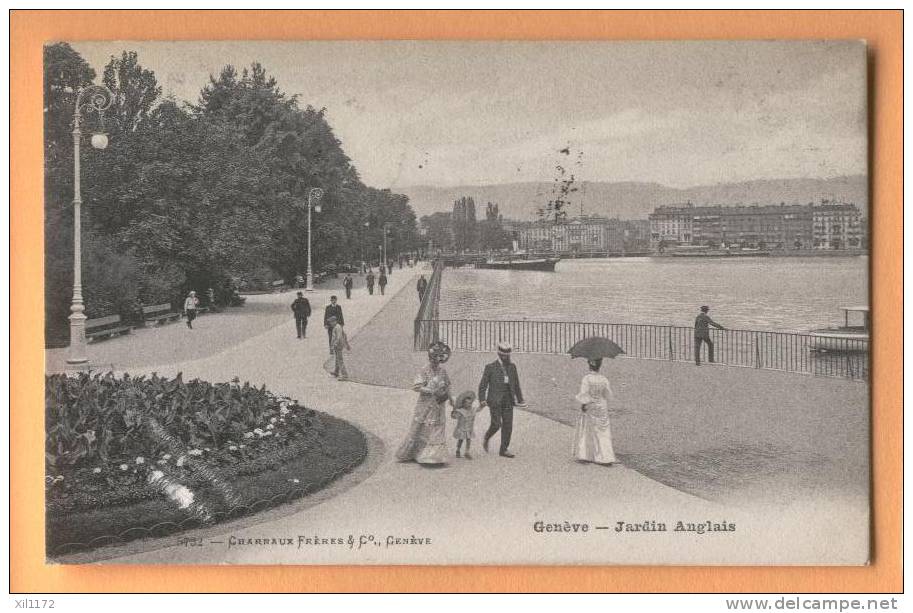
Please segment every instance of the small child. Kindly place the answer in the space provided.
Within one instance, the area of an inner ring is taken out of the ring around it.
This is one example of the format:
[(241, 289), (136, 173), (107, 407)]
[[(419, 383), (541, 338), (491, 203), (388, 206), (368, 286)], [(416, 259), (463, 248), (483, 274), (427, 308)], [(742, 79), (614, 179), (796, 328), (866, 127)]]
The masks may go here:
[(466, 445), (465, 453), (462, 456), (467, 459), (472, 459), (470, 452), (470, 447), (473, 436), (474, 436), (473, 427), (476, 414), (481, 410), (481, 406), (477, 400), (474, 392), (468, 391), (462, 393), (458, 396), (451, 414), (452, 418), (457, 419), (457, 423), (452, 436), (457, 440), (456, 457), (461, 457), (461, 449), (462, 444), (465, 439)]

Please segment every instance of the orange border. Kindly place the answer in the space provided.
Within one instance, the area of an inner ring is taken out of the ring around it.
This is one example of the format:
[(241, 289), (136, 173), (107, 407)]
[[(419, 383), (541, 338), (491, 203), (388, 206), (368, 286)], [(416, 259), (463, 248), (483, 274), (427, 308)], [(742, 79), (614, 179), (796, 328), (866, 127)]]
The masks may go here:
[[(314, 591), (549, 591), (902, 592), (901, 512), (902, 501), (902, 145), (902, 11), (484, 11), (358, 11), (336, 12), (178, 11), (16, 11), (11, 14), (11, 356), (11, 480), (10, 589), (15, 592), (171, 591), (175, 592)], [(874, 556), (872, 566), (859, 568), (496, 567), (174, 567), (46, 566), (43, 561), (43, 473), (34, 450), (42, 448), (43, 309), (35, 308), (36, 297), (43, 296), (42, 239), (42, 43), (52, 40), (101, 39), (119, 40), (144, 39), (574, 39), (842, 38), (867, 39), (870, 50), (871, 169), (873, 212), (873, 304), (877, 339), (874, 344), (873, 427), (875, 486), (873, 500)]]

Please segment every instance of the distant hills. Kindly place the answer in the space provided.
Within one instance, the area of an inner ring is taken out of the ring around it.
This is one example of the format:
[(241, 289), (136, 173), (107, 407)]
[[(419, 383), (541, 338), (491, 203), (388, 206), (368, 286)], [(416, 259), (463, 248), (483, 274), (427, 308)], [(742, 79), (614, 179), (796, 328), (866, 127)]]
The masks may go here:
[[(699, 186), (679, 189), (655, 183), (621, 182), (581, 182), (568, 212), (571, 217), (581, 213), (581, 202), (584, 214), (631, 219), (645, 219), (656, 206), (689, 202), (696, 204), (765, 204), (818, 202), (823, 199), (856, 203), (867, 217), (868, 183), (865, 176), (856, 175), (821, 179), (773, 179)], [(482, 211), (486, 202), (491, 201), (499, 204), (501, 214), (506, 218), (520, 220), (536, 219), (536, 210), (551, 198), (552, 183), (546, 182), (527, 182), (492, 185), (445, 187), (417, 186), (396, 188), (392, 190), (407, 195), (413, 208), (419, 217), (437, 212), (452, 211), (453, 202), (462, 196), (471, 196)]]

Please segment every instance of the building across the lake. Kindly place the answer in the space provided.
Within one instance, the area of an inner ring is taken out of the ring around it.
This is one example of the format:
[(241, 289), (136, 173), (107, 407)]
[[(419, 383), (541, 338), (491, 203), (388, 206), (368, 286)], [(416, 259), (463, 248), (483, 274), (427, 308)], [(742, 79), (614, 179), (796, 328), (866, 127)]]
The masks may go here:
[(676, 246), (705, 246), (713, 248), (744, 247), (767, 249), (818, 249), (823, 250), (858, 249), (867, 247), (865, 222), (857, 205), (825, 201), (818, 204), (794, 205), (696, 206), (690, 204), (657, 207), (649, 217), (651, 247), (658, 250)]
[(552, 222), (504, 222), (503, 227), (513, 235), (520, 249), (535, 252), (555, 252), (583, 256), (588, 254), (599, 255), (634, 253), (642, 253), (650, 250), (650, 226), (648, 220), (624, 220), (594, 216), (581, 216), (564, 223), (556, 224)]

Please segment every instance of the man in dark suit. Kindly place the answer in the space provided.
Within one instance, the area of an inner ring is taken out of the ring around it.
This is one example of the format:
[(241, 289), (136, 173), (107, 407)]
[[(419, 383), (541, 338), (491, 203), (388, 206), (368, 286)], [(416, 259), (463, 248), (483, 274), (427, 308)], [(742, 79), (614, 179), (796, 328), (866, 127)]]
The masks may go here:
[(416, 286), (420, 302), (422, 302), (425, 292), (427, 288), (427, 281), (423, 275), (421, 275), (418, 281)]
[(303, 292), (297, 291), (297, 297), (291, 306), (295, 316), (297, 333), (299, 339), (306, 337), (306, 333), (308, 320), (311, 314), (311, 308), (308, 299), (303, 297)]
[(508, 449), (511, 438), (514, 406), (525, 407), (516, 367), (511, 361), (512, 346), (506, 342), (502, 342), (498, 344), (498, 359), (486, 365), (478, 390), (478, 399), (482, 407), (489, 406), (491, 418), (491, 424), (483, 439), (483, 447), (487, 453), (490, 438), (501, 429), (501, 441), (499, 455), (508, 458), (515, 457)]
[(704, 305), (700, 307), (701, 313), (695, 318), (694, 331), (694, 337), (695, 365), (700, 366), (701, 347), (702, 343), (706, 343), (708, 347), (708, 362), (714, 363), (714, 345), (710, 335), (709, 329), (711, 326), (721, 330), (725, 328), (711, 319), (708, 314), (709, 306)]
[(330, 297), (331, 303), (325, 307), (324, 325), (328, 333), (328, 340), (330, 348), (330, 352), (332, 353), (332, 343), (333, 325), (330, 324), (330, 318), (335, 317), (339, 325), (344, 325), (344, 319), (341, 305), (337, 305), (337, 297), (334, 295)]

